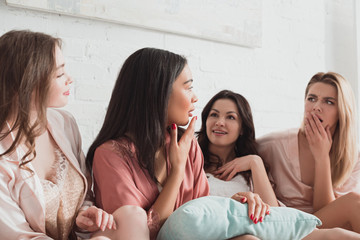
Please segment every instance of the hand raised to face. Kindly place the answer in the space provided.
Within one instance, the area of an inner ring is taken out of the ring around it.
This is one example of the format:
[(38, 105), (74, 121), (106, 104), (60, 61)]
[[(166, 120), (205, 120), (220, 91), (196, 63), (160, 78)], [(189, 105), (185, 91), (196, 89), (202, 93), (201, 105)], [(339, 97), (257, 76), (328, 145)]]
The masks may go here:
[(312, 153), (315, 160), (319, 159), (323, 159), (324, 156), (328, 156), (331, 148), (332, 142), (332, 137), (329, 126), (326, 126), (326, 128), (324, 128), (318, 117), (313, 113), (306, 113), (305, 120), (305, 132), (306, 138), (309, 144), (309, 147)]
[(176, 124), (172, 124), (171, 127), (170, 135), (171, 135), (170, 141), (169, 154), (171, 166), (171, 171), (180, 171), (184, 172), (185, 167), (187, 159), (191, 144), (194, 138), (195, 124), (197, 118), (196, 116), (192, 118), (188, 128), (187, 128), (179, 141), (177, 141), (178, 131)]

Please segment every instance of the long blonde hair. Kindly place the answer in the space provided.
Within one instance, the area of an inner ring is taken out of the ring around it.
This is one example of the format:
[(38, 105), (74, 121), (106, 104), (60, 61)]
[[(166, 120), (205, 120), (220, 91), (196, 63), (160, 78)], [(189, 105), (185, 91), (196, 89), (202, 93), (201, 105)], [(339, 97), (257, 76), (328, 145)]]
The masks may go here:
[[(356, 111), (355, 98), (351, 87), (348, 81), (344, 77), (337, 73), (331, 72), (324, 73), (320, 72), (313, 76), (306, 87), (305, 100), (311, 86), (315, 83), (321, 82), (335, 87), (337, 91), (338, 113), (339, 118), (333, 137), (332, 148), (331, 146), (330, 155), (331, 169), (332, 183), (334, 188), (341, 186), (350, 176), (357, 161), (358, 156), (356, 126)], [(301, 128), (304, 132), (304, 123), (303, 121)]]
[[(11, 132), (17, 131), (15, 138), (10, 147), (3, 152), (0, 152), (0, 157), (6, 155), (11, 154), (23, 140), (28, 150), (22, 158), (20, 166), (27, 169), (24, 165), (36, 157), (35, 144), (35, 138), (39, 135), (38, 126), (46, 126), (47, 122), (46, 117), (46, 104), (48, 96), (50, 81), (56, 69), (55, 52), (56, 46), (61, 46), (61, 40), (46, 34), (28, 31), (10, 31), (0, 37), (0, 132), (0, 141), (6, 138)], [(38, 117), (34, 124), (30, 123), (30, 110), (33, 97), (35, 102), (35, 107), (38, 113)], [(7, 122), (11, 117), (12, 123), (11, 129), (8, 130)], [(29, 160), (25, 159), (29, 156)]]

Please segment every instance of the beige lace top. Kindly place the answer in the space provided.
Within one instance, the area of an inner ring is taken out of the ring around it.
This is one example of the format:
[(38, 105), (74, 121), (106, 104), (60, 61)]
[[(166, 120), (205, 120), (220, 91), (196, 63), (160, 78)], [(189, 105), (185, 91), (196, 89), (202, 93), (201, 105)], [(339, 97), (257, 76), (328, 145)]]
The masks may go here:
[(72, 230), (76, 217), (77, 212), (81, 205), (81, 200), (83, 196), (85, 185), (81, 176), (69, 162), (61, 151), (57, 149), (55, 151), (57, 160), (52, 167), (53, 167), (54, 173), (50, 180), (41, 179), (42, 186), (43, 186), (46, 208), (45, 216), (46, 234), (55, 239), (73, 239), (73, 234)]

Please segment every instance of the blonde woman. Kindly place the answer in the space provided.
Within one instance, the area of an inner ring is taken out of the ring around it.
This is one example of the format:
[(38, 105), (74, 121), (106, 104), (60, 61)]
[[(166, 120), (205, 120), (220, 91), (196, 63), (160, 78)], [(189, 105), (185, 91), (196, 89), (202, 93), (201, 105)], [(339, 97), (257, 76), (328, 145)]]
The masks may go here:
[(341, 75), (333, 72), (315, 74), (308, 83), (305, 93), (305, 108), (303, 124), (300, 129), (293, 129), (278, 133), (273, 133), (258, 139), (258, 148), (259, 154), (266, 163), (270, 165), (271, 172), (276, 186), (275, 191), (277, 198), (286, 205), (314, 214), (322, 220), (322, 228), (340, 227), (360, 233), (360, 216), (357, 211), (360, 207), (360, 165), (358, 155), (356, 132), (355, 101), (350, 85)]

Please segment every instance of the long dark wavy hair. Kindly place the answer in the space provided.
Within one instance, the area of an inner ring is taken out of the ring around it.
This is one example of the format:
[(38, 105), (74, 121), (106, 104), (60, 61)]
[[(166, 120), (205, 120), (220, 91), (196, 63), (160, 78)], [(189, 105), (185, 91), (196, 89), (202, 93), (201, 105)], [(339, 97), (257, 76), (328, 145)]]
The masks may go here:
[(167, 113), (168, 103), (172, 90), (172, 86), (175, 80), (180, 74), (188, 62), (184, 57), (168, 51), (154, 48), (144, 48), (137, 51), (127, 58), (121, 69), (114, 87), (104, 122), (100, 131), (94, 142), (90, 147), (86, 157), (86, 161), (89, 168), (92, 168), (94, 154), (97, 147), (109, 140), (116, 140), (122, 137), (131, 136), (131, 140), (135, 144), (137, 158), (141, 167), (147, 170), (151, 177), (156, 181), (154, 170), (155, 152), (165, 144), (165, 133), (167, 126)]
[[(6, 138), (11, 132), (16, 131), (15, 138), (10, 147), (0, 154), (2, 156), (13, 153), (21, 141), (25, 141), (28, 150), (22, 158), (20, 165), (21, 168), (28, 169), (25, 165), (36, 157), (35, 144), (35, 138), (40, 135), (38, 126), (46, 126), (47, 122), (46, 117), (46, 107), (50, 85), (50, 81), (56, 69), (55, 50), (56, 46), (61, 47), (61, 40), (46, 34), (24, 30), (18, 31), (9, 31), (0, 37), (0, 132), (0, 141)], [(34, 124), (30, 123), (30, 110), (33, 99), (38, 116)], [(8, 130), (7, 122), (11, 117), (12, 123), (11, 129)]]
[[(214, 96), (209, 101), (204, 108), (201, 115), (201, 119), (202, 123), (200, 131), (197, 132), (198, 140), (200, 146), (202, 150), (204, 157), (204, 168), (205, 170), (213, 166), (217, 168), (221, 167), (223, 164), (219, 157), (209, 151), (209, 144), (210, 142), (206, 132), (206, 122), (213, 105), (217, 100), (222, 99), (228, 99), (234, 102), (240, 115), (241, 120), (241, 124), (242, 134), (239, 135), (235, 143), (235, 156), (240, 157), (253, 154), (258, 156), (257, 147), (256, 149), (257, 144), (255, 138), (255, 130), (253, 121), (252, 112), (249, 104), (247, 100), (241, 95), (233, 92), (229, 90), (222, 90)], [(249, 186), (250, 185), (251, 171), (246, 171), (240, 173), (246, 180)], [(268, 171), (268, 166), (265, 166), (267, 173)]]

